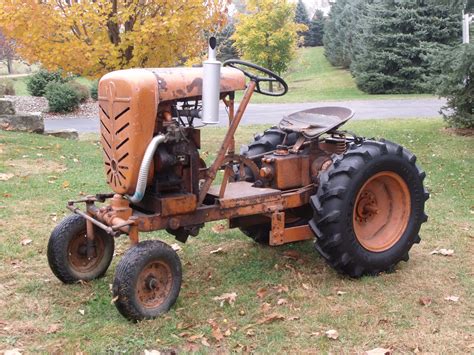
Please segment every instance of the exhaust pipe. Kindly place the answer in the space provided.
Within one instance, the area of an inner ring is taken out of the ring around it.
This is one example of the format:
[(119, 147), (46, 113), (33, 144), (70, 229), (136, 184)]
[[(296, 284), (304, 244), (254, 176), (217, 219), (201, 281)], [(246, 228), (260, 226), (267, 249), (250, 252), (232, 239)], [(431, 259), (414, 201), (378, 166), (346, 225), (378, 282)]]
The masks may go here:
[(140, 166), (139, 174), (136, 187), (135, 192), (133, 196), (127, 195), (125, 196), (133, 203), (139, 203), (143, 199), (145, 192), (148, 178), (149, 170), (152, 161), (156, 150), (158, 146), (166, 140), (166, 136), (161, 134), (156, 136), (155, 136), (149, 144), (145, 152), (142, 162)]
[(215, 37), (210, 37), (209, 42), (209, 59), (203, 62), (203, 70), (202, 103), (203, 109), (202, 122), (206, 124), (215, 124), (219, 122), (219, 111), (220, 89), (220, 78), (221, 62), (216, 60), (216, 53), (217, 41)]

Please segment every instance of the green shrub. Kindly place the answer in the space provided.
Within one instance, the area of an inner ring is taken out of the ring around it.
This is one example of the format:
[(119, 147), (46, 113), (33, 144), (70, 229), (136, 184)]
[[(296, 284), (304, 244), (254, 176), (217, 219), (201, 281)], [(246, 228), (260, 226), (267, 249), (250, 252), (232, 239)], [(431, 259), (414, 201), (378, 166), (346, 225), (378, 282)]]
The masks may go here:
[(73, 81), (68, 84), (76, 91), (77, 95), (78, 93), (79, 100), (81, 103), (86, 101), (90, 96), (90, 91), (89, 87), (80, 83), (76, 81)]
[(15, 95), (15, 91), (14, 84), (12, 80), (6, 79), (7, 80), (0, 81), (0, 96), (7, 95)]
[(90, 94), (91, 98), (97, 101), (98, 99), (98, 82), (97, 80), (93, 82), (90, 90)]
[(50, 82), (46, 87), (44, 96), (47, 98), (50, 112), (70, 112), (75, 110), (79, 105), (80, 99), (78, 94), (74, 88), (70, 83)]
[(36, 73), (29, 78), (27, 82), (27, 89), (29, 93), (33, 96), (45, 96), (45, 89), (48, 84), (52, 82), (65, 83), (70, 79), (62, 76), (62, 71), (50, 72), (46, 70), (41, 70)]
[(474, 128), (474, 44), (463, 44), (442, 53), (437, 64), (441, 69), (441, 75), (435, 79), (433, 85), (437, 88), (436, 92), (439, 96), (447, 98), (447, 104), (443, 107), (441, 112), (449, 126), (457, 128)]

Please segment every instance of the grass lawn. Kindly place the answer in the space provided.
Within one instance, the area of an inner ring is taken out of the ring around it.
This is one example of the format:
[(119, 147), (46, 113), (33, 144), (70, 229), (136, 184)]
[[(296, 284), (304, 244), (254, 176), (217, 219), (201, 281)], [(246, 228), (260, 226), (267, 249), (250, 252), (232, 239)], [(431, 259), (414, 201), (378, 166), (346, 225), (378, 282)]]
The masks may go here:
[[(399, 265), (394, 273), (354, 280), (339, 275), (329, 268), (313, 249), (311, 241), (275, 248), (258, 246), (237, 230), (226, 230), (216, 234), (208, 224), (197, 238), (191, 238), (179, 253), (184, 269), (183, 287), (177, 302), (170, 312), (159, 319), (133, 324), (125, 320), (114, 307), (110, 290), (116, 263), (128, 246), (125, 236), (116, 241), (116, 257), (105, 278), (84, 284), (63, 285), (51, 273), (47, 264), (46, 247), (50, 231), (67, 214), (66, 201), (91, 193), (107, 191), (99, 146), (94, 139), (76, 142), (38, 135), (0, 131), (0, 173), (15, 174), (10, 180), (0, 182), (0, 350), (16, 348), (32, 352), (135, 352), (151, 349), (209, 352), (254, 351), (260, 353), (291, 352), (358, 353), (378, 347), (390, 348), (398, 352), (470, 353), (474, 344), (472, 311), (473, 283), (474, 144), (472, 137), (457, 137), (444, 130), (442, 120), (413, 120), (367, 121), (351, 122), (347, 128), (369, 137), (383, 137), (401, 143), (417, 154), (419, 163), (427, 172), (426, 184), (431, 194), (426, 206), (430, 219), (421, 229), (422, 243), (413, 247), (410, 261)], [(203, 133), (203, 152), (209, 152), (208, 162), (212, 157), (224, 132), (224, 128), (206, 128)], [(230, 292), (238, 293), (234, 307), (220, 305), (212, 298)], [(263, 130), (262, 126), (240, 128), (237, 141), (241, 143), (249, 141), (253, 133)], [(436, 248), (454, 249), (453, 256), (429, 255)], [(176, 242), (162, 231), (141, 236), (159, 238), (171, 243)], [(211, 325), (214, 321), (225, 336), (216, 341)], [(295, 250), (299, 255), (298, 260), (287, 259), (282, 254), (288, 250)], [(338, 340), (329, 339), (323, 335), (332, 328), (339, 332)], [(218, 254), (209, 253), (220, 246), (225, 252)], [(460, 296), (457, 302), (445, 300), (448, 296)], [(421, 298), (430, 299), (430, 305), (420, 305)], [(285, 319), (264, 322), (274, 315)]]
[(324, 55), (324, 47), (309, 47), (305, 48), (300, 48), (296, 58), (291, 64), (288, 72), (282, 75), (283, 79), (289, 84), (289, 92), (284, 97), (270, 97), (256, 94), (252, 102), (257, 103), (272, 103), (309, 102), (331, 100), (375, 99), (385, 99), (423, 97), (429, 97), (432, 95), (373, 95), (367, 94), (358, 89), (349, 71), (339, 68), (333, 67), (328, 61)]

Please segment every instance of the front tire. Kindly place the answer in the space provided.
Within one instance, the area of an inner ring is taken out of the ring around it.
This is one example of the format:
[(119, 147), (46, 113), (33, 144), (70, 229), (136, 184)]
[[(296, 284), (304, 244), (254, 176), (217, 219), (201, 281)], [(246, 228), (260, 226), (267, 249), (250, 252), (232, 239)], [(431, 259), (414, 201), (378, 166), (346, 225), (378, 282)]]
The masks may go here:
[(94, 226), (95, 239), (92, 242), (92, 257), (87, 258), (87, 245), (86, 220), (79, 215), (74, 214), (68, 216), (60, 222), (52, 232), (48, 244), (47, 254), (49, 266), (58, 279), (65, 283), (73, 283), (80, 280), (89, 281), (104, 276), (110, 264), (113, 257), (114, 247), (114, 239), (104, 231)]
[(175, 303), (180, 291), (182, 278), (182, 272), (181, 263), (177, 254), (169, 245), (157, 240), (147, 240), (140, 243), (126, 252), (117, 267), (113, 285), (113, 294), (116, 306), (120, 313), (129, 320), (136, 321), (154, 318), (168, 311)]
[(367, 140), (360, 144), (352, 144), (347, 152), (341, 156), (336, 156), (331, 167), (320, 174), (318, 192), (310, 199), (315, 214), (309, 224), (316, 237), (315, 248), (335, 270), (353, 277), (359, 277), (365, 274), (374, 275), (384, 271), (391, 271), (400, 260), (408, 261), (408, 253), (414, 243), (420, 243), (419, 231), (422, 223), (428, 219), (424, 211), (424, 205), (429, 195), (422, 185), (425, 174), (415, 163), (417, 158), (411, 152), (392, 142)]

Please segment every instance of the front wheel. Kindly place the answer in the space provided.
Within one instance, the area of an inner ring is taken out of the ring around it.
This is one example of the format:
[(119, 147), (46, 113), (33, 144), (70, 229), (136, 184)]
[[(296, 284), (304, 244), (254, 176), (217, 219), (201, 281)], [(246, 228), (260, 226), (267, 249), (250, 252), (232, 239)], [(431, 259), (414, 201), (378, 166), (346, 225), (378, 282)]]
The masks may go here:
[(335, 157), (332, 167), (320, 174), (318, 192), (310, 199), (315, 213), (309, 224), (316, 236), (316, 249), (336, 271), (356, 277), (366, 274), (374, 275), (384, 271), (391, 271), (400, 260), (408, 261), (408, 253), (414, 243), (420, 243), (419, 231), (422, 223), (428, 219), (424, 211), (424, 205), (429, 196), (423, 186), (424, 173), (416, 164), (416, 157), (407, 150), (392, 142), (367, 140), (360, 144), (352, 144), (344, 155)]
[(51, 269), (58, 279), (65, 283), (73, 283), (80, 280), (87, 281), (102, 277), (110, 265), (113, 256), (114, 248), (114, 239), (104, 231), (94, 226), (94, 234), (95, 236), (93, 241), (88, 241), (86, 230), (86, 219), (76, 214), (68, 216), (58, 224), (51, 234), (48, 245), (47, 254), (49, 265)]
[(180, 291), (182, 276), (182, 270), (179, 258), (175, 251), (168, 245), (158, 240), (147, 240), (140, 243), (126, 252), (117, 267), (113, 285), (113, 294), (116, 306), (120, 313), (130, 320), (135, 321), (154, 318), (168, 311), (176, 301)]

